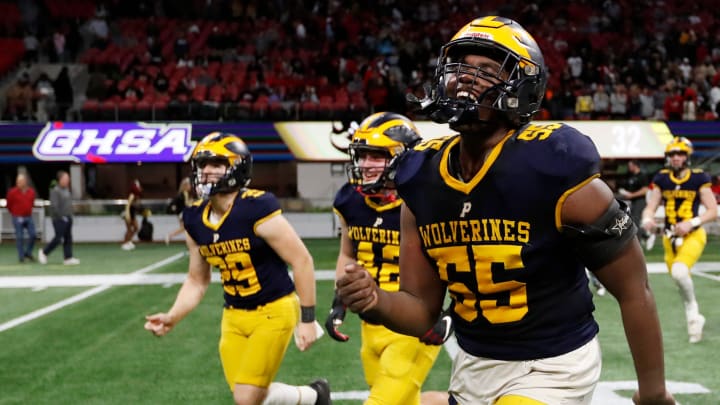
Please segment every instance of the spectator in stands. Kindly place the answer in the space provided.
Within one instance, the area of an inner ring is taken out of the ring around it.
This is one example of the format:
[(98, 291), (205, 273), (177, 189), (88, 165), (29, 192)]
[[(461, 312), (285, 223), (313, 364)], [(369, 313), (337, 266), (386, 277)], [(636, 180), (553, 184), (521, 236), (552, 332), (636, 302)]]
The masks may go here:
[(47, 73), (41, 72), (33, 85), (35, 93), (36, 105), (36, 119), (42, 122), (55, 119), (55, 92), (51, 81)]
[(610, 103), (610, 99), (608, 93), (607, 93), (603, 84), (597, 84), (597, 85), (593, 94), (593, 114), (592, 119), (596, 120), (599, 119), (603, 119), (607, 117), (609, 113)]
[(136, 248), (132, 240), (139, 228), (136, 216), (142, 211), (141, 197), (142, 187), (139, 179), (135, 179), (131, 185), (130, 190), (123, 213), (123, 217), (126, 228), (126, 230), (121, 248), (124, 250), (132, 250)]
[(73, 242), (72, 235), (73, 213), (72, 198), (70, 188), (70, 177), (68, 172), (64, 171), (59, 171), (56, 178), (57, 183), (50, 192), (50, 209), (54, 231), (55, 233), (53, 238), (45, 247), (40, 249), (38, 253), (38, 261), (42, 264), (47, 264), (47, 257), (61, 242), (63, 243), (64, 265), (76, 265), (81, 262), (73, 256)]
[(91, 46), (97, 48), (101, 49), (105, 49), (109, 43), (109, 27), (105, 15), (97, 15), (92, 18), (88, 24), (88, 31), (91, 36)]
[(23, 39), (23, 43), (25, 48), (25, 52), (24, 59), (27, 64), (34, 63), (38, 61), (38, 56), (39, 42), (35, 34), (31, 31), (27, 30), (25, 35)]
[[(35, 190), (28, 183), (27, 175), (24, 173), (18, 173), (16, 180), (16, 186), (9, 190), (6, 197), (7, 205), (8, 210), (12, 218), (12, 222), (15, 230), (15, 235), (18, 257), (21, 264), (26, 259), (34, 262), (33, 252), (36, 235), (35, 225), (32, 215), (32, 211), (35, 198)], [(25, 230), (27, 230), (28, 241), (25, 244)]]
[(610, 95), (610, 114), (612, 119), (617, 120), (627, 119), (628, 95), (624, 84), (616, 84), (614, 88)]
[(159, 71), (154, 80), (153, 85), (155, 89), (158, 94), (166, 94), (168, 90), (169, 86), (169, 82), (167, 76), (161, 71)]
[(54, 31), (52, 38), (52, 49), (50, 61), (56, 63), (64, 63), (68, 62), (66, 52), (66, 39), (65, 35), (59, 27)]
[(655, 115), (655, 108), (654, 101), (653, 92), (650, 86), (647, 85), (642, 87), (642, 90), (639, 96), (640, 108), (640, 115), (642, 119), (646, 120), (653, 119)]
[(683, 100), (682, 90), (679, 86), (675, 86), (665, 100), (663, 109), (665, 114), (665, 118), (669, 121), (678, 121), (682, 120), (683, 110), (683, 106), (684, 98)]
[(177, 32), (177, 36), (174, 45), (174, 54), (177, 61), (177, 67), (193, 67), (193, 61), (188, 56), (190, 48), (189, 47), (189, 42), (186, 34), (183, 30), (179, 29)]
[(74, 92), (69, 75), (69, 70), (67, 66), (64, 65), (57, 77), (52, 83), (54, 90), (57, 109), (57, 114), (56, 119), (63, 121), (68, 119), (67, 114), (68, 110), (73, 107), (74, 97)]
[(580, 89), (580, 95), (576, 98), (575, 113), (577, 119), (583, 120), (587, 120), (591, 118), (594, 109), (591, 91), (586, 88)]
[(6, 119), (15, 121), (28, 120), (34, 115), (33, 110), (34, 92), (31, 86), (29, 74), (25, 71), (9, 89), (6, 94)]

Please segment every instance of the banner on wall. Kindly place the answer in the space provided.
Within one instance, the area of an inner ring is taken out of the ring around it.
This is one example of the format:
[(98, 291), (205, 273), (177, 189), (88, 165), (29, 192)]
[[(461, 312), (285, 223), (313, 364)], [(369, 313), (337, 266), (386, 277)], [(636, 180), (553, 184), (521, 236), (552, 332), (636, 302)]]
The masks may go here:
[(191, 139), (192, 125), (187, 123), (156, 124), (133, 122), (88, 123), (70, 122), (48, 122), (36, 138), (32, 148), (33, 155), (40, 161), (70, 161), (78, 163), (117, 163), (140, 162), (182, 162), (188, 159), (194, 148), (194, 143)]
[[(673, 138), (670, 130), (664, 122), (642, 121), (574, 121), (567, 123), (591, 138), (595, 144), (602, 158), (630, 159), (635, 158), (645, 159), (662, 158), (664, 154), (664, 146)], [(281, 122), (274, 124), (277, 131), (296, 159), (304, 161), (346, 161), (348, 157), (344, 150), (349, 142), (348, 131), (333, 126), (333, 122)], [(454, 134), (447, 125), (424, 121), (414, 122), (425, 140)], [(533, 124), (538, 125), (550, 124), (556, 122), (534, 121)]]

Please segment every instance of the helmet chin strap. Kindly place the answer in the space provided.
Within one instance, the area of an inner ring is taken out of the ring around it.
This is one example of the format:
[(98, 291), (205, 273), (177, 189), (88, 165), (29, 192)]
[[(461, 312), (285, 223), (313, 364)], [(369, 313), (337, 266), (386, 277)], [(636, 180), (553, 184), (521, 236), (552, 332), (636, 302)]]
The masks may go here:
[(356, 191), (365, 197), (371, 198), (375, 198), (379, 199), (382, 204), (390, 203), (397, 200), (397, 194), (388, 189), (382, 189), (377, 193), (367, 193), (363, 191), (362, 186), (359, 185), (355, 187)]

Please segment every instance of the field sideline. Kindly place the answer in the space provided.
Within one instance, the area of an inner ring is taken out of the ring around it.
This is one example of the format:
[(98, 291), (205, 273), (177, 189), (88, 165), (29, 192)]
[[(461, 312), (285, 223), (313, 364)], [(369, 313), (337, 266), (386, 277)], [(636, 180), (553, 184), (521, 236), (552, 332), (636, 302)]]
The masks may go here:
[[(2, 243), (0, 247), (0, 326), (1, 363), (7, 366), (0, 370), (0, 404), (51, 403), (129, 403), (231, 403), (221, 372), (216, 352), (221, 292), (216, 275), (203, 304), (168, 337), (156, 340), (142, 330), (142, 316), (147, 313), (166, 309), (172, 302), (187, 265), (182, 245), (142, 245), (131, 255), (114, 245), (78, 245), (76, 255), (83, 261), (79, 267), (60, 266), (57, 252), (49, 265), (19, 264), (14, 260), (14, 244)], [(694, 274), (701, 309), (708, 319), (705, 339), (698, 345), (688, 345), (680, 299), (661, 263), (648, 265), (664, 328), (668, 385), (682, 404), (720, 404), (720, 372), (708, 354), (720, 350), (720, 310), (713, 305), (720, 267), (715, 253), (720, 245), (717, 240), (712, 240)], [(359, 334), (357, 318), (350, 316), (343, 328), (353, 338), (344, 345), (323, 337), (308, 353), (301, 353), (292, 345), (278, 377), (279, 381), (302, 384), (318, 376), (328, 376), (333, 387), (335, 404), (357, 404), (367, 395), (358, 356)], [(596, 302), (604, 364), (603, 373), (593, 404), (630, 404), (634, 376), (615, 301), (608, 297), (597, 297)], [(337, 252), (337, 240), (307, 240), (319, 269), (332, 269)], [(425, 389), (443, 389), (447, 384), (451, 357), (456, 347), (451, 343), (438, 361), (425, 385)], [(319, 318), (323, 319), (332, 297), (333, 270), (319, 270), (317, 274)], [(656, 260), (660, 249), (656, 248), (647, 260)]]

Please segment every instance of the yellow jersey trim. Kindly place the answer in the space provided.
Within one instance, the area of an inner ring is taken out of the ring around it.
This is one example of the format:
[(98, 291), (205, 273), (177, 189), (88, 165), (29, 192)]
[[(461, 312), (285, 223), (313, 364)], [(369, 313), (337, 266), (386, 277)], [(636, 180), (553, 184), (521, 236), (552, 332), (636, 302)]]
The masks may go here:
[(202, 220), (204, 225), (214, 231), (217, 231), (224, 222), (227, 217), (232, 210), (234, 204), (228, 209), (226, 211), (217, 223), (211, 223), (209, 218), (210, 216), (211, 203), (209, 201), (203, 211), (202, 216)]
[(276, 216), (281, 214), (281, 209), (277, 209), (264, 217), (261, 218), (256, 221), (253, 226), (253, 231), (256, 235), (257, 233), (257, 227), (263, 223)]
[(461, 138), (459, 136), (451, 140), (449, 145), (446, 147), (440, 160), (440, 168), (439, 166), (440, 175), (448, 186), (467, 195), (471, 192), (484, 177), (500, 153), (504, 144), (516, 131), (511, 129), (502, 140), (496, 145), (493, 148), (480, 169), (468, 183), (464, 182), (457, 179), (449, 173), (449, 156), (451, 149), (459, 143)]
[(685, 175), (681, 178), (676, 178), (673, 172), (669, 170), (669, 177), (672, 182), (676, 184), (680, 184), (684, 183), (690, 179), (692, 172), (692, 170), (686, 170)]
[(382, 212), (390, 210), (399, 206), (404, 202), (399, 198), (394, 201), (384, 204), (379, 204), (375, 202), (369, 197), (365, 197), (365, 203), (371, 208), (378, 212)]
[(598, 173), (591, 176), (577, 185), (569, 189), (562, 194), (558, 201), (556, 205), (555, 212), (555, 219), (556, 229), (561, 232), (562, 226), (561, 213), (563, 204), (570, 195), (571, 194), (584, 186), (594, 179), (600, 177), (600, 173)]

